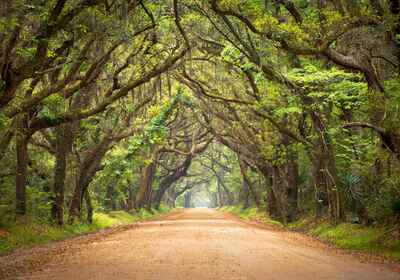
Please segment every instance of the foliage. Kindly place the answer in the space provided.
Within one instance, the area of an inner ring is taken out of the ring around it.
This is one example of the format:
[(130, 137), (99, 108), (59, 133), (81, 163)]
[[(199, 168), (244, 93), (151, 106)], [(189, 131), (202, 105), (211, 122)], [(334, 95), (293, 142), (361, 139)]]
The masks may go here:
[(149, 123), (145, 128), (143, 132), (140, 136), (133, 138), (128, 148), (129, 156), (134, 155), (138, 150), (143, 148), (152, 146), (163, 143), (167, 136), (167, 128), (165, 124), (169, 117), (172, 113), (179, 101), (181, 97), (181, 89), (178, 89), (177, 94), (165, 103), (152, 119), (151, 119)]
[(400, 247), (400, 242), (395, 238), (385, 235), (386, 230), (383, 228), (367, 228), (360, 225), (344, 223), (336, 226), (332, 226), (328, 224), (324, 223), (314, 228), (309, 231), (311, 235), (316, 236), (321, 239), (332, 243), (340, 248), (349, 249), (384, 255), (398, 260), (400, 257), (399, 251)]
[(277, 228), (281, 228), (284, 226), (278, 221), (276, 221), (269, 218), (265, 215), (265, 211), (256, 207), (252, 207), (244, 209), (240, 206), (227, 206), (219, 208), (221, 211), (231, 213), (246, 221), (254, 221), (262, 223)]
[[(98, 226), (109, 226), (119, 221), (130, 222), (130, 217), (116, 210), (138, 211), (137, 215), (145, 219), (153, 214), (147, 210), (161, 201), (171, 206), (233, 206), (225, 209), (247, 218), (262, 218), (262, 213), (255, 210), (255, 205), (284, 224), (311, 215), (326, 219), (339, 227), (327, 228), (323, 238), (330, 238), (359, 230), (341, 222), (353, 221), (382, 227), (399, 224), (400, 214), (400, 139), (400, 88), (398, 46), (398, 17), (388, 5), (378, 6), (383, 1), (263, 1), (259, 0), (183, 1), (85, 1), (43, 1), (18, 0), (1, 3), (0, 34), (0, 106), (0, 223), (13, 224), (16, 219), (35, 224), (74, 222), (95, 210)], [(367, 237), (353, 246), (363, 247), (374, 238)], [(13, 234), (25, 230), (19, 224)], [(246, 206), (243, 211), (234, 205)]]

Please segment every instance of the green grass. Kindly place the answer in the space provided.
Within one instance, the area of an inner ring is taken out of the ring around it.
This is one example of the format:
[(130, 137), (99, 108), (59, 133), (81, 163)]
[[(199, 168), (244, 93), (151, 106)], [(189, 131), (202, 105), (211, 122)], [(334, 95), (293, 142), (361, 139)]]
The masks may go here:
[(160, 207), (160, 210), (152, 210), (151, 212), (143, 209), (136, 213), (132, 214), (122, 211), (115, 211), (107, 213), (95, 213), (94, 215), (92, 224), (82, 223), (60, 227), (47, 224), (36, 224), (10, 225), (0, 229), (0, 253), (10, 252), (18, 248), (26, 248), (35, 245), (47, 243), (51, 241), (60, 240), (70, 237), (82, 234), (94, 232), (98, 230), (115, 226), (123, 225), (152, 218), (167, 212), (170, 210), (165, 207)]
[(385, 256), (395, 260), (400, 260), (400, 240), (393, 237), (387, 234), (387, 229), (381, 228), (366, 227), (358, 224), (342, 223), (338, 225), (333, 225), (326, 221), (317, 221), (312, 217), (306, 217), (285, 226), (279, 222), (272, 220), (266, 215), (265, 211), (261, 211), (254, 207), (244, 209), (240, 206), (226, 206), (219, 209), (222, 211), (231, 213), (245, 220), (251, 220), (279, 227), (285, 227), (290, 230), (300, 231), (327, 242), (339, 248), (360, 251)]
[(370, 253), (383, 255), (400, 261), (400, 241), (384, 233), (387, 231), (383, 228), (376, 228), (366, 227), (357, 224), (343, 223), (335, 226), (325, 222), (323, 222), (308, 230), (308, 233), (319, 238), (320, 239), (331, 243), (340, 248), (368, 252)]
[(278, 221), (273, 220), (268, 217), (265, 213), (265, 210), (261, 210), (256, 207), (251, 207), (244, 209), (243, 208), (243, 207), (239, 205), (240, 206), (226, 206), (219, 208), (220, 211), (227, 212), (235, 215), (244, 220), (261, 222), (262, 223), (270, 225), (277, 227), (283, 227), (283, 225)]

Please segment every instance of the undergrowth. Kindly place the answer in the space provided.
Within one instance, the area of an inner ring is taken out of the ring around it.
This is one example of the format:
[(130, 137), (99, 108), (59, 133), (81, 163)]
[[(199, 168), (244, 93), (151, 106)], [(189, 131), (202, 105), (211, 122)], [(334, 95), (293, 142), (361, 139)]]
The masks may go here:
[(233, 214), (239, 217), (244, 220), (255, 221), (260, 222), (277, 227), (283, 227), (282, 223), (279, 223), (281, 222), (270, 219), (266, 214), (265, 216), (265, 210), (259, 209), (256, 207), (251, 207), (244, 209), (240, 206), (225, 206), (220, 208), (219, 209), (219, 210)]
[(82, 234), (94, 232), (98, 230), (115, 226), (123, 225), (152, 218), (169, 211), (169, 209), (165, 207), (160, 207), (160, 209), (150, 211), (143, 209), (135, 213), (128, 213), (124, 211), (114, 211), (107, 213), (95, 213), (94, 215), (92, 224), (84, 223), (79, 223), (72, 225), (66, 225), (62, 227), (44, 223), (34, 223), (15, 225), (2, 225), (0, 228), (0, 253), (10, 252), (18, 248), (26, 248), (35, 245), (47, 243), (51, 241), (60, 240)]
[[(321, 222), (314, 225), (316, 226), (306, 229), (306, 232), (313, 236), (315, 236), (322, 240), (329, 242), (340, 248), (367, 252), (375, 254), (380, 254), (400, 261), (400, 240), (389, 235), (386, 228), (372, 227), (366, 227), (358, 224), (344, 223), (333, 225), (327, 222)], [(296, 229), (296, 226), (291, 228)], [(302, 230), (302, 228), (298, 228), (297, 229)]]
[(311, 217), (302, 218), (294, 223), (289, 224), (285, 226), (278, 222), (270, 219), (266, 214), (264, 210), (258, 210), (255, 207), (244, 209), (240, 206), (229, 206), (220, 208), (221, 211), (228, 212), (236, 215), (245, 220), (253, 220), (267, 224), (271, 224), (287, 228), (288, 229), (302, 232), (334, 245), (339, 248), (366, 252), (385, 256), (395, 260), (400, 260), (400, 240), (388, 234), (388, 229), (383, 227), (367, 227), (358, 224), (344, 223), (333, 225), (326, 221), (317, 221)]

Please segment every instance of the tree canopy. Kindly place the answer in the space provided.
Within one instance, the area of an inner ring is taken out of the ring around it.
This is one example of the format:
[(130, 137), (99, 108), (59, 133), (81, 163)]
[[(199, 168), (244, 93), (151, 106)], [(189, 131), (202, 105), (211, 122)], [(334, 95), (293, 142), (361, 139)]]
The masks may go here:
[(291, 222), (306, 214), (329, 218), (334, 223), (349, 220), (370, 224), (400, 221), (400, 126), (398, 121), (400, 112), (399, 48), (400, 40), (400, 2), (396, 0), (248, 0), (172, 0), (164, 1), (142, 0), (4, 0), (0, 5), (0, 216), (21, 221), (39, 218), (62, 225), (67, 221), (92, 220), (93, 211), (128, 210), (157, 207), (163, 203), (173, 206), (218, 206), (241, 203), (245, 208), (252, 204), (267, 211), (270, 216), (283, 222)]

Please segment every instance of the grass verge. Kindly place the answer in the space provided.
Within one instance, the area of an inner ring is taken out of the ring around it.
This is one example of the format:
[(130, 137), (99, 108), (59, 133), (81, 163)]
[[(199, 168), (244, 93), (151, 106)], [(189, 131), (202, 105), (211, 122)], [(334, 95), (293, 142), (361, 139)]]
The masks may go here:
[(237, 216), (242, 219), (248, 221), (254, 221), (273, 226), (279, 228), (284, 228), (283, 224), (278, 221), (273, 220), (268, 217), (265, 213), (265, 211), (261, 210), (256, 207), (251, 207), (244, 209), (240, 206), (225, 206), (220, 208), (219, 209), (219, 210), (225, 212), (230, 213)]
[(301, 219), (294, 223), (289, 224), (285, 226), (279, 222), (271, 220), (265, 213), (265, 211), (261, 211), (256, 208), (252, 208), (244, 209), (240, 206), (230, 206), (220, 208), (221, 211), (232, 213), (242, 219), (255, 221), (288, 229), (290, 230), (302, 232), (327, 242), (338, 248), (346, 249), (384, 256), (396, 261), (400, 261), (400, 238), (392, 235), (387, 228), (380, 228), (366, 227), (361, 225), (348, 223), (342, 223), (338, 225), (333, 225), (326, 221), (316, 221), (310, 217)]
[(161, 206), (159, 210), (152, 210), (152, 212), (143, 209), (136, 213), (132, 214), (122, 211), (114, 211), (107, 213), (94, 213), (93, 224), (83, 223), (71, 225), (66, 225), (62, 227), (46, 224), (41, 224), (35, 223), (20, 225), (8, 225), (4, 227), (0, 227), (0, 254), (3, 253), (10, 252), (18, 248), (27, 248), (34, 245), (43, 244), (53, 241), (60, 240), (82, 234), (94, 232), (98, 230), (116, 226), (129, 224), (134, 222), (146, 220), (168, 212), (170, 209)]

